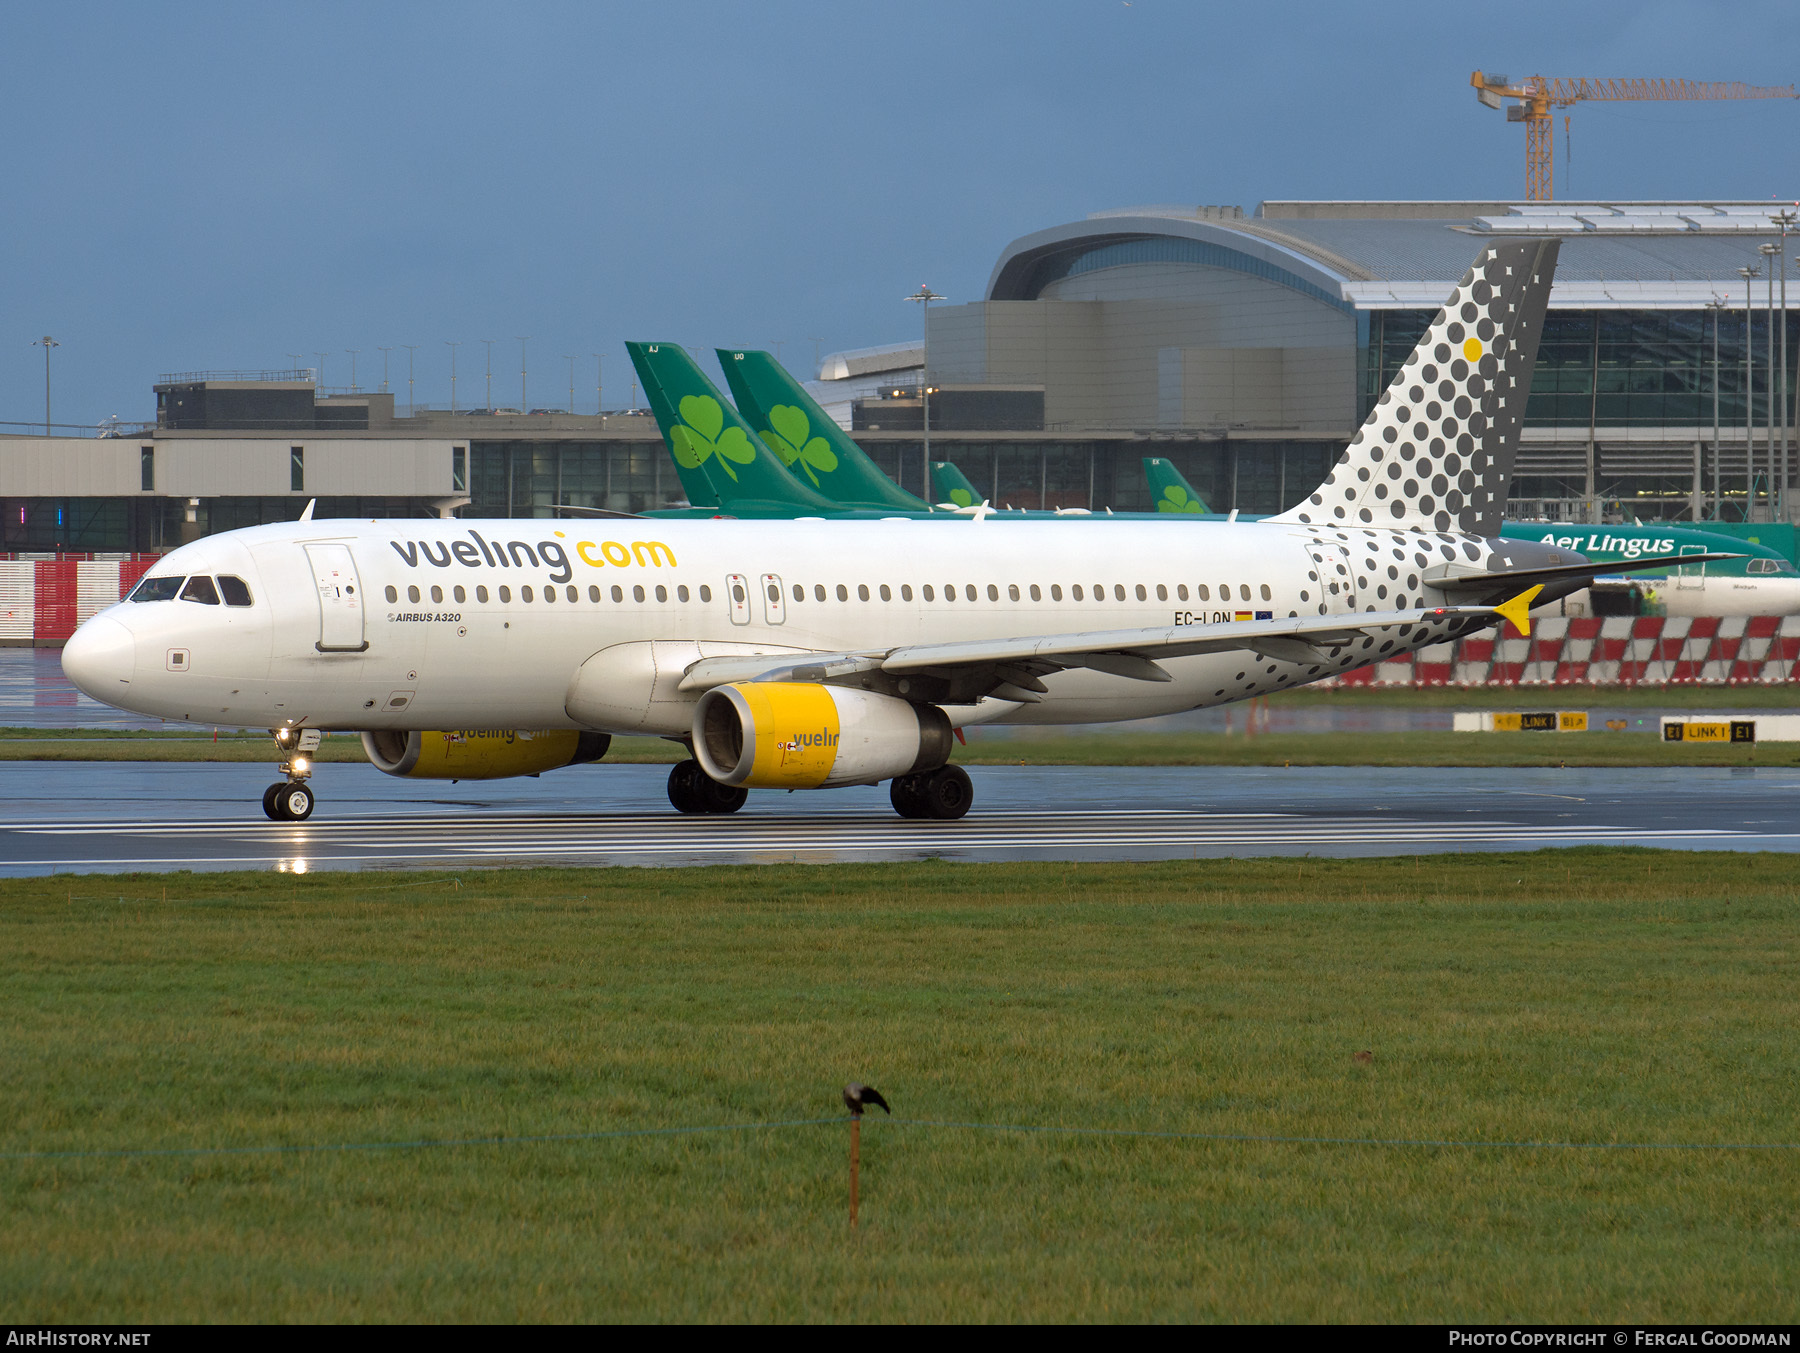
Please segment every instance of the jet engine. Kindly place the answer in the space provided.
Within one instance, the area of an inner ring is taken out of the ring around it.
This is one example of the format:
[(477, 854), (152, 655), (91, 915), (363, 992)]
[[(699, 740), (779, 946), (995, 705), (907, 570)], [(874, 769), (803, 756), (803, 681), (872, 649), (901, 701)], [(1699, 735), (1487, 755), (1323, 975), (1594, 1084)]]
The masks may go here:
[(872, 783), (898, 776), (935, 770), (948, 760), (953, 736), (948, 718), (936, 705), (917, 705), (887, 695), (814, 683), (784, 682), (743, 682), (714, 688), (701, 697), (694, 714), (692, 734), (695, 757), (710, 778), (726, 786), (797, 789)]
[(539, 774), (546, 770), (598, 760), (605, 755), (611, 739), (605, 734), (567, 730), (536, 731), (514, 730), (386, 731), (363, 732), (363, 746), (370, 763), (388, 775), (427, 779), (479, 780)]

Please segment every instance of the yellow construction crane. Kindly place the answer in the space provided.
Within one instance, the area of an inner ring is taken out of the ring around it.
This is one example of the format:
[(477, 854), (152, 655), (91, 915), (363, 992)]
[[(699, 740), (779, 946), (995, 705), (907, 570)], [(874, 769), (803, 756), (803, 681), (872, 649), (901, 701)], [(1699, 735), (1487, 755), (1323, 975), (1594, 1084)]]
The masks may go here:
[(1797, 98), (1795, 86), (1759, 87), (1736, 82), (1703, 82), (1675, 79), (1569, 79), (1532, 76), (1515, 83), (1503, 75), (1475, 71), (1470, 78), (1479, 100), (1489, 108), (1502, 109), (1504, 99), (1516, 101), (1506, 108), (1507, 120), (1526, 123), (1526, 198), (1530, 201), (1551, 201), (1553, 194), (1552, 109), (1586, 101), (1716, 100)]

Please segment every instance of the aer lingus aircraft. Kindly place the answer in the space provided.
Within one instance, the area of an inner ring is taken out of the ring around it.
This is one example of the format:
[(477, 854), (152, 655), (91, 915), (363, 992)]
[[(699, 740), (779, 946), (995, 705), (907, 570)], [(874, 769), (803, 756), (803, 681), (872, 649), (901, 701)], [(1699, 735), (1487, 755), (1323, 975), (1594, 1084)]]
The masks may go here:
[[(691, 504), (709, 504), (708, 514), (749, 518), (870, 517), (1002, 517), (1009, 521), (1090, 516), (1085, 509), (1060, 513), (996, 511), (989, 504), (929, 503), (898, 487), (768, 354), (749, 350), (718, 350), (735, 402), (726, 400), (685, 350), (677, 344), (636, 342), (626, 344)], [(695, 515), (695, 508), (644, 514), (651, 517)], [(1156, 520), (1153, 514), (1125, 513), (1121, 517)]]
[(954, 728), (983, 722), (1048, 723), (1129, 719), (1215, 704), (1297, 685), (1493, 624), (1500, 614), (1522, 624), (1535, 595), (1580, 587), (1593, 571), (1577, 553), (1543, 544), (1494, 540), (1558, 245), (1553, 241), (1488, 244), (1319, 491), (1293, 511), (1258, 523), (1196, 523), (1186, 530), (1122, 521), (1079, 531), (1049, 520), (996, 528), (963, 520), (306, 520), (221, 533), (171, 551), (122, 602), (86, 621), (63, 651), (64, 669), (82, 691), (109, 705), (164, 718), (270, 727), (288, 759), (263, 800), (271, 818), (304, 820), (314, 809), (310, 753), (323, 729), (360, 731), (370, 761), (394, 776), (463, 779), (529, 774), (602, 757), (611, 734), (661, 734), (692, 749), (668, 780), (671, 802), (685, 813), (734, 812), (750, 788), (799, 789), (888, 782), (902, 816), (956, 818), (970, 806), (969, 777), (948, 762)]
[[(1628, 577), (1650, 589), (1667, 616), (1735, 616), (1800, 614), (1800, 573), (1786, 557), (1768, 547), (1707, 531), (1703, 527), (1666, 523), (1589, 527), (1566, 523), (1506, 521), (1500, 533), (1504, 540), (1537, 542), (1552, 547), (1579, 551), (1593, 564), (1599, 577)], [(1145, 472), (1159, 511), (1179, 513), (1205, 510), (1202, 500), (1175, 466), (1163, 458), (1144, 458)], [(1696, 563), (1695, 555), (1730, 556)]]

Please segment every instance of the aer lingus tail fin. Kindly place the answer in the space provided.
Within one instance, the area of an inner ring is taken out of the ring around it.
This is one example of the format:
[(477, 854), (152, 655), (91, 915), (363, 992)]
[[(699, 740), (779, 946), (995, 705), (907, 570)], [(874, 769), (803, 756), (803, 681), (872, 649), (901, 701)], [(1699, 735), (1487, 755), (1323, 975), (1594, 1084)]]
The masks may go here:
[(679, 345), (668, 343), (626, 343), (627, 349), (647, 392), (670, 454), (693, 502), (698, 483), (728, 510), (734, 501), (787, 505), (801, 514), (831, 515), (839, 511), (837, 503), (793, 479), (758, 436)]
[(1144, 457), (1142, 463), (1150, 487), (1154, 510), (1163, 513), (1208, 514), (1211, 510), (1177, 468), (1168, 459), (1157, 457)]
[(715, 351), (739, 410), (795, 478), (843, 506), (925, 512), (931, 505), (898, 487), (822, 409), (798, 381), (765, 351), (720, 349)]
[(1376, 525), (1499, 536), (1559, 247), (1557, 239), (1497, 241), (1485, 245), (1316, 493), (1272, 520), (1322, 527)]
[(967, 508), (981, 505), (983, 498), (959, 467), (949, 461), (932, 461), (931, 466), (932, 488), (938, 502), (960, 508)]

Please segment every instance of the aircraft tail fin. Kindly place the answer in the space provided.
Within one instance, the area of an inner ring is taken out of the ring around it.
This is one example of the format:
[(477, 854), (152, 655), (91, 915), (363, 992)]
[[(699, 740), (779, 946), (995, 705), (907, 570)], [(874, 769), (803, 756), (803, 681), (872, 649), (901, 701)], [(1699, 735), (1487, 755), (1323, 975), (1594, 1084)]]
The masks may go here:
[(1271, 520), (1324, 527), (1369, 525), (1499, 535), (1560, 242), (1552, 238), (1486, 244), (1318, 490), (1300, 504)]
[(1145, 457), (1142, 462), (1152, 495), (1154, 510), (1162, 513), (1209, 514), (1210, 509), (1191, 484), (1168, 459), (1157, 457)]
[(962, 508), (977, 506), (983, 501), (983, 497), (959, 468), (951, 461), (932, 461), (930, 466), (933, 492), (939, 502)]
[(796, 479), (844, 506), (929, 511), (927, 502), (899, 488), (771, 355), (765, 351), (720, 349), (715, 351), (739, 410)]
[(666, 445), (693, 503), (702, 484), (712, 503), (728, 506), (735, 500), (769, 501), (825, 514), (835, 512), (839, 505), (794, 479), (754, 431), (679, 345), (668, 343), (626, 343), (626, 347), (648, 395)]

